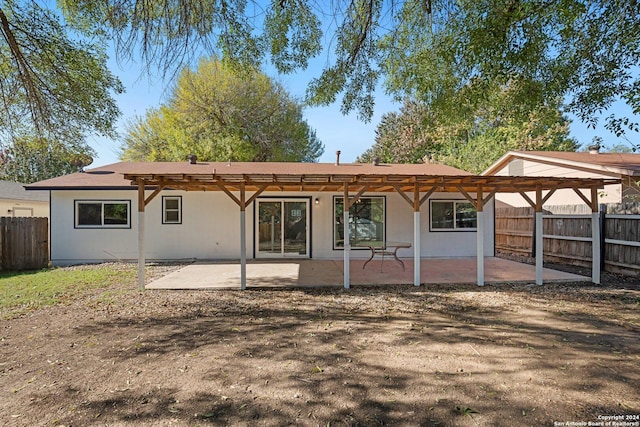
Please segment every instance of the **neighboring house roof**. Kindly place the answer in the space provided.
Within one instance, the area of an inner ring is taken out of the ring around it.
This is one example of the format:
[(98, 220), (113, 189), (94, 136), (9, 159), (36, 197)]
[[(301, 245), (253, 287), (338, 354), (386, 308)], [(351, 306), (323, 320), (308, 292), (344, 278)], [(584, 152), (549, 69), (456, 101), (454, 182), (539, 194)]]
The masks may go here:
[(49, 196), (47, 191), (25, 191), (25, 184), (7, 181), (0, 181), (0, 199), (4, 199), (28, 201), (47, 202), (49, 201)]
[(538, 151), (510, 151), (499, 159), (481, 174), (484, 176), (489, 176), (493, 175), (506, 166), (510, 162), (515, 159), (523, 159), (541, 163), (552, 164), (600, 173), (607, 175), (614, 176), (626, 175), (631, 176), (640, 176), (640, 154), (632, 153), (600, 153), (580, 152)]

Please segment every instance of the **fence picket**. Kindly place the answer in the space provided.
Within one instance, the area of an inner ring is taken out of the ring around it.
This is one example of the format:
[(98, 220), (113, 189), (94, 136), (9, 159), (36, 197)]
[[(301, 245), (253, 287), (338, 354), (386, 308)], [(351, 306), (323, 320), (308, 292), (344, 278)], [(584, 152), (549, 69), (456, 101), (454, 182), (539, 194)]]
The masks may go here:
[(18, 217), (0, 217), (0, 271), (5, 270), (28, 270), (44, 268), (48, 266), (49, 260), (48, 225), (48, 218)]
[[(565, 206), (545, 206), (543, 220), (544, 252), (545, 260), (561, 262), (591, 267), (591, 213), (588, 207), (579, 205), (567, 205)], [(640, 275), (640, 248), (637, 244), (640, 240), (640, 203), (628, 203), (624, 204), (606, 204), (607, 215), (600, 225), (602, 235), (605, 240), (604, 263), (603, 271), (608, 271), (631, 275)], [(520, 208), (496, 208), (495, 229), (496, 249), (509, 253), (523, 254), (530, 253), (532, 249), (534, 209), (529, 207)]]

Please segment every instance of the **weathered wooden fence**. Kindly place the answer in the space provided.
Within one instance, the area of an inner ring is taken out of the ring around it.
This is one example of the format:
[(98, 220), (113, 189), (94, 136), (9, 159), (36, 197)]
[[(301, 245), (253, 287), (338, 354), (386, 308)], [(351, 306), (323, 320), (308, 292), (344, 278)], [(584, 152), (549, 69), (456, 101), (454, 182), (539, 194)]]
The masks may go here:
[(27, 270), (43, 268), (48, 266), (49, 260), (48, 223), (48, 218), (16, 217), (0, 217), (0, 271), (5, 270)]
[[(568, 205), (546, 207), (543, 217), (543, 253), (546, 260), (590, 267), (592, 262), (591, 223), (591, 212), (586, 205)], [(640, 203), (600, 205), (600, 225), (601, 268), (606, 271), (632, 275), (640, 275)], [(496, 209), (496, 226), (495, 235), (496, 249), (503, 252), (528, 256), (535, 254), (534, 239), (534, 209), (529, 207), (523, 208), (504, 208)]]

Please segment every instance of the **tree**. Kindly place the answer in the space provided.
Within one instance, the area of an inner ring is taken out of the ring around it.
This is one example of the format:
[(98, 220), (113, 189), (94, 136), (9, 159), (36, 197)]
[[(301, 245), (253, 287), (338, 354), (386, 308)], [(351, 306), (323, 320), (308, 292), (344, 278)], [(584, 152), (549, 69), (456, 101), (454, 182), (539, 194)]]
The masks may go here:
[(122, 157), (126, 160), (171, 161), (184, 161), (189, 154), (195, 154), (199, 159), (207, 161), (316, 161), (325, 149), (302, 116), (302, 106), (289, 95), (280, 84), (255, 69), (241, 69), (217, 59), (203, 59), (196, 70), (185, 68), (179, 78), (167, 103), (156, 109), (149, 110), (144, 118), (138, 118), (128, 125)]
[(13, 138), (12, 144), (0, 150), (0, 180), (27, 183), (31, 183), (74, 172), (91, 163), (94, 152), (83, 140), (63, 144), (56, 140), (48, 140), (37, 135), (24, 135)]
[[(438, 102), (455, 109), (481, 100), (493, 84), (511, 85), (515, 98), (531, 112), (546, 99), (568, 99), (567, 109), (595, 127), (598, 113), (619, 98), (631, 105), (635, 113), (640, 113), (640, 81), (635, 70), (640, 59), (640, 2), (624, 0), (527, 0), (483, 1), (459, 0), (393, 1), (369, 0), (314, 2), (308, 0), (260, 2), (219, 2), (208, 0), (164, 0), (145, 2), (67, 0), (61, 3), (68, 19), (84, 28), (103, 29), (117, 42), (119, 52), (123, 57), (138, 58), (138, 52), (148, 68), (168, 72), (202, 51), (220, 51), (225, 57), (256, 65), (268, 56), (281, 73), (307, 68), (308, 60), (321, 54), (323, 44), (332, 50), (319, 77), (310, 82), (307, 101), (317, 105), (330, 104), (342, 93), (342, 111), (357, 109), (362, 117), (370, 119), (374, 100), (372, 94), (381, 76), (386, 75), (388, 90), (402, 98), (408, 95), (433, 103)], [(637, 124), (610, 117), (607, 125), (616, 132), (639, 128)]]
[(541, 106), (524, 117), (517, 111), (509, 113), (503, 106), (506, 99), (510, 98), (507, 91), (498, 91), (503, 96), (494, 96), (482, 104), (482, 108), (462, 119), (458, 116), (452, 118), (440, 111), (430, 109), (426, 103), (414, 101), (406, 101), (399, 113), (392, 113), (384, 115), (376, 131), (375, 144), (360, 156), (359, 161), (367, 162), (377, 156), (384, 162), (401, 163), (439, 162), (478, 174), (509, 150), (545, 150), (574, 151), (578, 145), (569, 136), (568, 121), (561, 113), (557, 105)]
[[(103, 50), (94, 41), (115, 40), (118, 58), (142, 63), (148, 71), (169, 77), (205, 52), (218, 53), (224, 58), (255, 66), (269, 59), (281, 73), (290, 73), (308, 67), (310, 59), (320, 56), (326, 47), (325, 66), (308, 86), (307, 103), (326, 106), (342, 96), (342, 112), (357, 110), (362, 118), (370, 119), (374, 101), (372, 92), (383, 76), (389, 92), (403, 99), (408, 96), (429, 103), (430, 107), (453, 112), (476, 109), (475, 103), (487, 97), (495, 84), (512, 87), (516, 105), (526, 116), (549, 98), (567, 100), (566, 111), (574, 113), (591, 126), (596, 126), (599, 114), (619, 98), (631, 106), (634, 113), (640, 114), (640, 79), (636, 70), (640, 59), (640, 3), (635, 0), (516, 0), (494, 1), (446, 0), (364, 0), (321, 2), (307, 0), (249, 1), (179, 0), (133, 1), (109, 0), (59, 0), (65, 21), (63, 26), (56, 11), (45, 10), (36, 0), (4, 1), (0, 10), (0, 49), (3, 55), (0, 105), (4, 107), (3, 123), (16, 123), (28, 116), (38, 128), (109, 131), (116, 111), (108, 92), (118, 90), (115, 80), (105, 71)], [(607, 117), (605, 126), (617, 135), (640, 130), (640, 125), (628, 117)]]
[(26, 134), (35, 134), (47, 141), (69, 141), (70, 146), (88, 133), (96, 133), (108, 136), (114, 136), (114, 123), (120, 113), (112, 94), (123, 91), (121, 83), (106, 67), (106, 56), (102, 44), (94, 42), (88, 37), (82, 37), (61, 21), (58, 13), (44, 8), (36, 1), (5, 1), (0, 4), (0, 113), (0, 145), (9, 146), (13, 138)]
[(92, 133), (115, 136), (114, 125), (120, 112), (111, 94), (123, 92), (122, 85), (107, 68), (104, 47), (72, 32), (69, 26), (61, 23), (58, 15), (53, 11), (43, 8), (36, 2), (24, 2), (4, 1), (0, 7), (0, 179), (29, 183), (77, 171), (78, 158), (94, 155), (93, 150), (85, 143), (85, 137)]
[(384, 163), (419, 163), (432, 158), (434, 154), (440, 150), (439, 143), (434, 137), (433, 133), (437, 128), (437, 124), (433, 116), (429, 112), (425, 103), (406, 100), (399, 112), (384, 113), (376, 129), (375, 144), (356, 159), (361, 162), (370, 162), (378, 156)]
[[(613, 0), (542, 1), (530, 0), (498, 2), (447, 2), (449, 7), (439, 9), (427, 17), (408, 13), (395, 34), (385, 36), (384, 43), (388, 55), (384, 58), (384, 66), (390, 78), (388, 84), (392, 92), (405, 95), (412, 94), (440, 110), (455, 113), (473, 110), (492, 92), (495, 85), (509, 88), (513, 105), (527, 115), (551, 99), (569, 99), (564, 111), (574, 113), (591, 126), (596, 126), (599, 113), (619, 97), (632, 106), (636, 114), (640, 112), (640, 79), (634, 68), (640, 58), (639, 3)], [(606, 119), (608, 128), (613, 131), (638, 130), (638, 124), (612, 116)]]

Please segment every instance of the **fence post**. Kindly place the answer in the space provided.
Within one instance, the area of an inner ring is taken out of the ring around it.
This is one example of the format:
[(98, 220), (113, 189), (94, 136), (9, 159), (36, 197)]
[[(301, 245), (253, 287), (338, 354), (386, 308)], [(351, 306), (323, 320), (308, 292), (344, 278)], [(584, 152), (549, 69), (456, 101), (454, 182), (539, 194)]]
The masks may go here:
[(600, 204), (600, 225), (599, 223), (600, 229), (600, 267), (601, 271), (604, 271), (606, 262), (606, 224), (607, 204)]
[(4, 228), (4, 218), (0, 216), (0, 271), (3, 271), (3, 256), (4, 236), (5, 231)]

